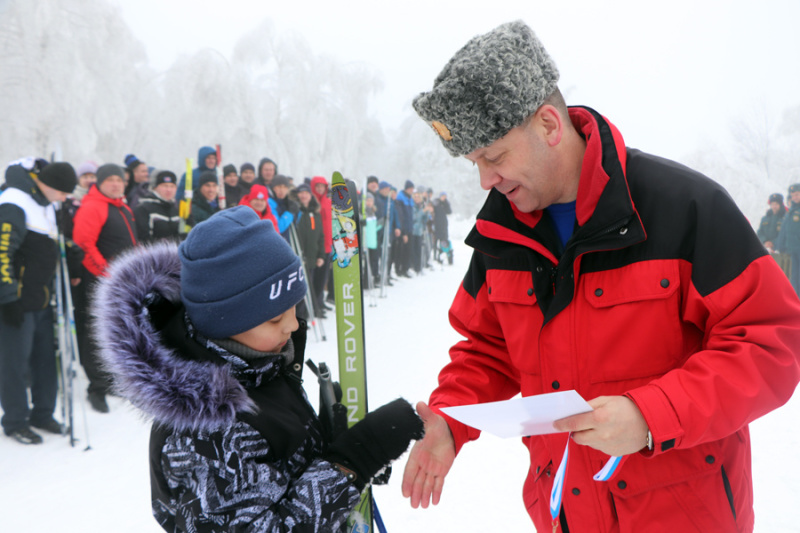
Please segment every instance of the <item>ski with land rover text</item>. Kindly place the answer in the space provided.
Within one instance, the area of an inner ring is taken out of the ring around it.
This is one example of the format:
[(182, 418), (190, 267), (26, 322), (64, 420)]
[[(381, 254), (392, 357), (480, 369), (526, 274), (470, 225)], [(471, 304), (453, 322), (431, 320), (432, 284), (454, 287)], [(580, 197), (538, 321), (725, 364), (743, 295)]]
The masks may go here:
[[(367, 414), (367, 393), (364, 324), (363, 319), (363, 296), (361, 283), (358, 226), (358, 215), (353, 199), (341, 173), (334, 172), (331, 185), (332, 199), (332, 234), (334, 255), (332, 262), (335, 299), (339, 369), (339, 380), (342, 392), (342, 402), (347, 410), (347, 426), (351, 427)], [(361, 496), (361, 500), (348, 519), (346, 529), (347, 533), (373, 533), (372, 504), (371, 488), (367, 487)]]

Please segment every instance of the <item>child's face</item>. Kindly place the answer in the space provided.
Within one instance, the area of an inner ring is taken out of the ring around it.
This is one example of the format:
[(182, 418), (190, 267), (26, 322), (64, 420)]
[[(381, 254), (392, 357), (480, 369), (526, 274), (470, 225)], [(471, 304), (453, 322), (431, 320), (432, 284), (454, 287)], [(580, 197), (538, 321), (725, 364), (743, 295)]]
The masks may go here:
[(282, 314), (249, 330), (231, 337), (234, 340), (254, 350), (270, 353), (276, 353), (281, 351), (289, 340), (292, 332), (298, 329), (299, 325), (295, 313), (295, 308), (294, 306)]

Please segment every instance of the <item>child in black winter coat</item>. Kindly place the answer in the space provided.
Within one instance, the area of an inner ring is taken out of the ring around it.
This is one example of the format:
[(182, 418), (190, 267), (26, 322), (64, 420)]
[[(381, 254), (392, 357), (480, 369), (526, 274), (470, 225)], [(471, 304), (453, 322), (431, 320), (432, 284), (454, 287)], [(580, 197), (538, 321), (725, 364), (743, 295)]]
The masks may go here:
[(97, 333), (106, 367), (114, 377), (115, 389), (154, 419), (149, 446), (153, 515), (166, 531), (218, 531), (301, 532), (340, 531), (366, 485), (377, 473), (406, 450), (411, 439), (422, 437), (423, 424), (406, 401), (397, 400), (380, 408), (330, 442), (300, 383), (306, 328), (295, 318), (295, 306), (307, 291), (299, 259), (268, 221), (260, 220), (250, 207), (241, 206), (218, 213), (193, 229), (181, 247), (167, 243), (138, 248), (115, 262), (98, 290)]

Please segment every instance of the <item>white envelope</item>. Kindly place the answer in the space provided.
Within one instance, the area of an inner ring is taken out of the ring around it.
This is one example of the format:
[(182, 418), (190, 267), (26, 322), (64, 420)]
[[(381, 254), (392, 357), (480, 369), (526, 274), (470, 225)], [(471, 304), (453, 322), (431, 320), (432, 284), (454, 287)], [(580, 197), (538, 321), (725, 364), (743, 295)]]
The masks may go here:
[(558, 433), (553, 426), (554, 421), (568, 416), (593, 411), (588, 403), (574, 390), (569, 390), (496, 402), (442, 408), (442, 412), (467, 425), (503, 438)]

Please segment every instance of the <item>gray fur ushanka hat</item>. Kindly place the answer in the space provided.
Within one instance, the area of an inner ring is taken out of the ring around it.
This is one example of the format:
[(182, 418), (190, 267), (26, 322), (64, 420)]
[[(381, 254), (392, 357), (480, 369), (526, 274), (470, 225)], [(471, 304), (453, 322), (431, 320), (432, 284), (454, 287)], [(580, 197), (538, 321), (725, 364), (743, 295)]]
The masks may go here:
[(439, 135), (445, 147), (453, 157), (466, 155), (479, 148), (487, 146), (504, 136), (538, 109), (544, 101), (557, 87), (560, 72), (530, 27), (520, 20), (504, 24), (485, 34), (474, 37), (454, 55), (435, 80), (432, 91), (419, 94), (413, 101), (414, 109)]

